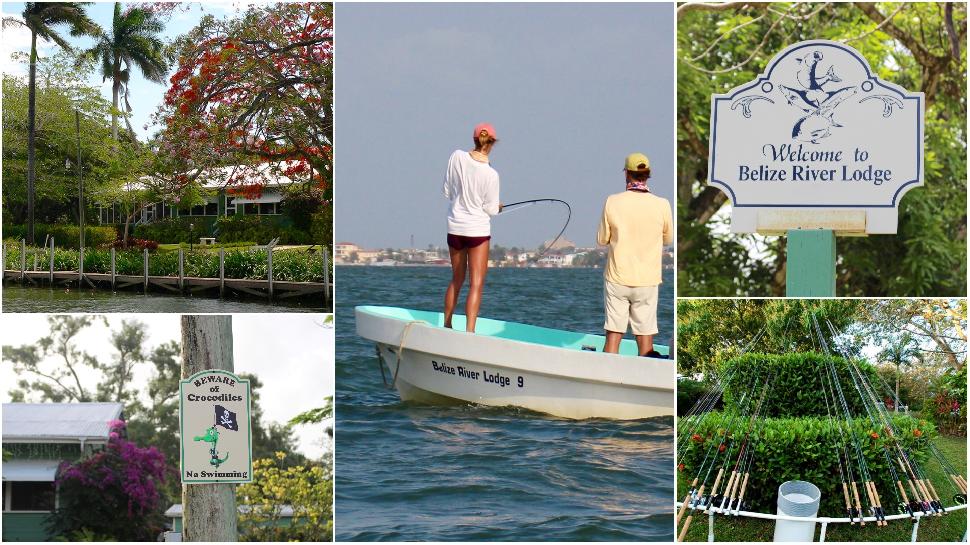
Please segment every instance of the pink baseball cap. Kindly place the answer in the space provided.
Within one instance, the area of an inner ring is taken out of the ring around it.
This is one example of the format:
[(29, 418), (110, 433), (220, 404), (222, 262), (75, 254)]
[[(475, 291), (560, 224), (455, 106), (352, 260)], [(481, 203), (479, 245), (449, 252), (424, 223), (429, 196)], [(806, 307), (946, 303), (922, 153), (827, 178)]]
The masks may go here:
[(492, 139), (497, 139), (496, 132), (494, 128), (491, 124), (487, 123), (479, 123), (475, 128), (473, 132), (473, 138), (477, 138), (484, 130)]

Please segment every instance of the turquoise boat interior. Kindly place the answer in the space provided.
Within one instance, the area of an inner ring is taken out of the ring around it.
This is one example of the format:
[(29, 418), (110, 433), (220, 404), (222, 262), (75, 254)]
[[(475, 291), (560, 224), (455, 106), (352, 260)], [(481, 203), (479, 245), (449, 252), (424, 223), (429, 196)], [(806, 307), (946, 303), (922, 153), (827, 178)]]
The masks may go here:
[[(602, 335), (597, 335), (573, 332), (479, 317), (476, 324), (476, 334), (517, 341), (572, 350), (590, 350), (594, 347), (596, 352), (601, 352), (606, 338)], [(383, 306), (358, 306), (358, 310), (377, 316), (381, 316), (407, 322), (418, 320), (435, 327), (443, 328), (444, 313)], [(620, 355), (637, 356), (638, 352), (635, 339), (623, 339), (619, 351)], [(464, 332), (465, 316), (456, 314), (453, 318), (453, 329)], [(655, 344), (655, 350), (664, 355), (669, 355), (669, 347)]]

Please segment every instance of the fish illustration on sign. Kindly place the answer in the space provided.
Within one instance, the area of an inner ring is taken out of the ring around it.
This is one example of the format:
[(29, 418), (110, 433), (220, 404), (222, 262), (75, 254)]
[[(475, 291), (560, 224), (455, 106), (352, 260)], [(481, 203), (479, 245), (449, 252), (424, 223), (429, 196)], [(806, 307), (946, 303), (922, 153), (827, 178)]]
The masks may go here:
[(795, 73), (795, 79), (803, 89), (797, 89), (778, 84), (779, 91), (789, 104), (803, 111), (806, 115), (800, 118), (793, 127), (791, 137), (796, 140), (817, 144), (819, 140), (830, 136), (832, 127), (843, 127), (834, 118), (835, 108), (845, 100), (859, 91), (858, 86), (847, 86), (829, 91), (824, 86), (833, 83), (839, 83), (843, 80), (835, 73), (835, 65), (830, 66), (822, 76), (818, 76), (819, 64), (824, 58), (822, 52), (815, 50), (796, 60), (802, 67)]

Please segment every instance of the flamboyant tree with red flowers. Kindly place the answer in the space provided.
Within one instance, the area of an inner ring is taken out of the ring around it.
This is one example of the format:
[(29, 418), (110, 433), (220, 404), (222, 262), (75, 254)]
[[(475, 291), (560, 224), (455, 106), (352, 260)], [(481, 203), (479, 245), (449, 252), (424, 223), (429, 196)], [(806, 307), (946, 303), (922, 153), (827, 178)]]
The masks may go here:
[(177, 42), (178, 64), (163, 103), (153, 120), (162, 128), (154, 143), (158, 153), (157, 169), (171, 193), (179, 193), (191, 183), (206, 181), (222, 183), (230, 193), (249, 197), (258, 196), (275, 179), (283, 175), (320, 201), (327, 202), (332, 198), (332, 140), (333, 136), (332, 95), (333, 44), (332, 3), (284, 3), (254, 6), (235, 19), (219, 20), (209, 15)]

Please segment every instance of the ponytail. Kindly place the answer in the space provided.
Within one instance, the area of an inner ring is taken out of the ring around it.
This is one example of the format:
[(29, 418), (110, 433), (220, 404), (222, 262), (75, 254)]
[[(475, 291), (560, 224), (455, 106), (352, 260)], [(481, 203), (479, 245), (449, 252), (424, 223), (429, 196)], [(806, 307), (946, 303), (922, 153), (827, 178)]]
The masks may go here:
[(488, 131), (482, 129), (478, 135), (474, 137), (475, 151), (483, 151), (487, 153), (498, 140), (489, 135)]

